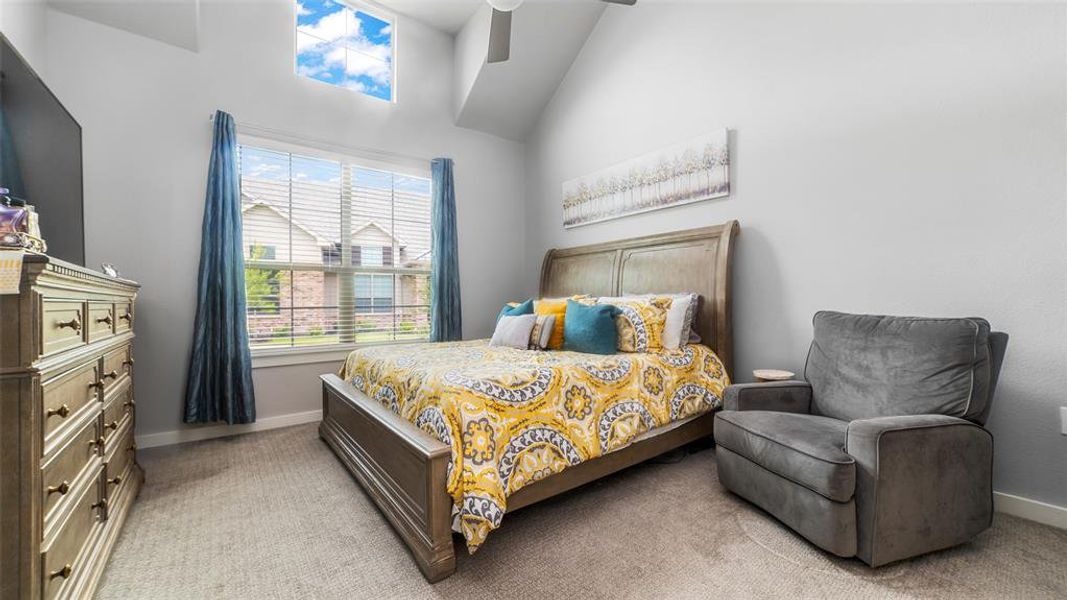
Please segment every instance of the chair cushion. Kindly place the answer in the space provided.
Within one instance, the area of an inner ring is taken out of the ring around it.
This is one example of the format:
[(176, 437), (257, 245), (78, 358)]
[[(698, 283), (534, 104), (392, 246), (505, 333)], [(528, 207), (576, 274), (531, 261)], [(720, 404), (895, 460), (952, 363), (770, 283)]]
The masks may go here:
[(805, 368), (805, 377), (813, 388), (812, 413), (848, 421), (868, 418), (922, 414), (939, 414), (976, 420), (980, 418), (990, 393), (990, 328), (988, 322), (979, 318), (945, 319), (857, 315), (823, 311), (815, 314), (813, 339)]
[(854, 459), (844, 452), (847, 423), (827, 417), (768, 411), (721, 411), (715, 416), (714, 435), (717, 444), (745, 458), (782, 477), (834, 501), (846, 502), (854, 496), (856, 475)]

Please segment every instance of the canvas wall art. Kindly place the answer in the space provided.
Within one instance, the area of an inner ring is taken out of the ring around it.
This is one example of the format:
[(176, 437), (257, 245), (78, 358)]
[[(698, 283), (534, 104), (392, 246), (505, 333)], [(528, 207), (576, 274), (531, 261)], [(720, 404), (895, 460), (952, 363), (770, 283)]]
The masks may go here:
[(685, 142), (655, 151), (594, 173), (568, 181), (563, 184), (563, 200), (564, 228), (571, 228), (640, 213), (727, 196), (730, 192), (728, 130), (722, 129)]

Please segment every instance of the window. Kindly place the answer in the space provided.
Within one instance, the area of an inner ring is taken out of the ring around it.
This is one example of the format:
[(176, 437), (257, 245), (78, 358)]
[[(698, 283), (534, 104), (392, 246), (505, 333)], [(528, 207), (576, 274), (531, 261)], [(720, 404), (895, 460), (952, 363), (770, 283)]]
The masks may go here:
[(390, 313), (393, 308), (393, 280), (392, 276), (372, 275), (356, 275), (355, 282), (356, 314), (379, 313)]
[(267, 261), (272, 260), (276, 260), (276, 246), (257, 244), (254, 241), (248, 245), (249, 251), (248, 258), (254, 260), (262, 260)]
[(252, 349), (274, 349), (366, 343), (425, 340), (429, 335), (430, 218), (430, 178), (399, 166), (391, 169), (377, 163), (372, 167), (352, 158), (288, 152), (244, 143), (239, 147), (244, 246), (247, 250), (246, 269), (247, 318)]
[(393, 101), (395, 84), (393, 64), (394, 47), (393, 24), (391, 20), (351, 6), (338, 0), (296, 0), (296, 70), (299, 75), (389, 101)]
[(364, 266), (376, 266), (381, 267), (384, 263), (384, 249), (380, 246), (365, 246), (361, 248), (360, 256), (361, 256), (360, 264)]

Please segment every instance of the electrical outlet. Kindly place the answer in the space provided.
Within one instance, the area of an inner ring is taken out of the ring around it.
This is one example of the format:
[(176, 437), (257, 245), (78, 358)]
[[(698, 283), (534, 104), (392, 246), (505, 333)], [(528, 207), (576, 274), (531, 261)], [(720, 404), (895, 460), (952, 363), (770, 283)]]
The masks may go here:
[(1060, 411), (1061, 417), (1061, 433), (1067, 436), (1067, 407), (1061, 407)]

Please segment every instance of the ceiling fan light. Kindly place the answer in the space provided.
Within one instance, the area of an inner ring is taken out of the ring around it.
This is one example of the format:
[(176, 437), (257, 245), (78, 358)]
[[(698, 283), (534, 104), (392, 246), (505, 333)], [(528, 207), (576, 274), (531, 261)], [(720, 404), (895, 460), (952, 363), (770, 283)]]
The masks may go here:
[(500, 11), (507, 12), (513, 11), (522, 4), (523, 0), (488, 0), (488, 3), (494, 8)]

